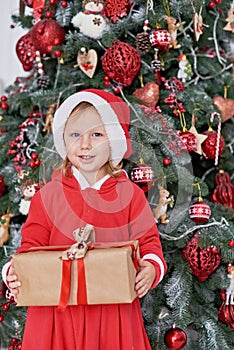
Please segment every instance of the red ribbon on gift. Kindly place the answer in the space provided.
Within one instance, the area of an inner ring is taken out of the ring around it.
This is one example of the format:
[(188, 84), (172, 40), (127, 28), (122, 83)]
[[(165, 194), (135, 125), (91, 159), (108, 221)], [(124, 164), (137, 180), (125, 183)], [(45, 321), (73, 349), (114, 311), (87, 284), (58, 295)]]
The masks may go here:
[[(61, 286), (60, 299), (58, 309), (64, 311), (68, 303), (70, 291), (71, 274), (71, 270), (72, 262), (75, 258), (71, 258), (68, 260), (62, 260), (62, 277)], [(77, 300), (77, 304), (88, 304), (87, 297), (86, 281), (85, 274), (84, 257), (80, 257), (77, 259), (78, 269), (78, 281)], [(95, 248), (113, 248), (115, 247), (119, 248), (127, 246), (130, 246), (132, 250), (132, 257), (134, 266), (137, 272), (138, 270), (138, 263), (136, 246), (132, 243), (126, 243), (98, 243), (92, 244), (88, 246), (88, 250)]]

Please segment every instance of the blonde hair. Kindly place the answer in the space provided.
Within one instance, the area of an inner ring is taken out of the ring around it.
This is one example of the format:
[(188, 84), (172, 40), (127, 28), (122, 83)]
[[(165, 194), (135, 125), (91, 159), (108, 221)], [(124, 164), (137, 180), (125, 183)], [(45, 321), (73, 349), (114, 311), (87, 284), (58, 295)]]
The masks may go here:
[[(115, 167), (110, 159), (105, 165), (107, 173), (108, 174), (113, 177), (120, 177), (122, 173), (122, 168), (123, 164), (122, 162), (116, 166)], [(67, 120), (68, 122), (68, 120), (72, 114), (82, 112), (90, 108), (94, 108), (97, 112), (99, 114), (95, 106), (90, 103), (86, 102), (81, 102), (72, 110)], [(64, 176), (68, 177), (72, 177), (72, 175), (71, 168), (72, 164), (68, 158), (67, 155), (66, 157), (61, 164), (58, 169), (61, 169)], [(66, 123), (65, 126), (66, 128)]]

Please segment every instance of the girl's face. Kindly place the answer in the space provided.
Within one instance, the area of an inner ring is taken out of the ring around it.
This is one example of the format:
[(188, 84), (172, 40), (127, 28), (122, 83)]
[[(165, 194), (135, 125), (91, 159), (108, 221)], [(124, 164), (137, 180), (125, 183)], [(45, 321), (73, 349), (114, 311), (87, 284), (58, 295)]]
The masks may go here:
[(66, 124), (64, 132), (64, 139), (67, 152), (67, 156), (70, 161), (84, 176), (91, 185), (99, 180), (107, 174), (106, 167), (105, 165), (110, 158), (110, 150), (109, 141), (104, 126), (98, 113), (95, 108), (92, 106), (82, 110), (74, 111), (69, 117)]

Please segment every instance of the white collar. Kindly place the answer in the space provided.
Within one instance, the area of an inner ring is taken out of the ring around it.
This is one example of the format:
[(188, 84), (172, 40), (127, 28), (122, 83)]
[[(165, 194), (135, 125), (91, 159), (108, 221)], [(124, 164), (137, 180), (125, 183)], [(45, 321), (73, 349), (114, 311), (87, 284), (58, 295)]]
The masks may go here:
[(78, 182), (81, 188), (81, 190), (83, 190), (87, 188), (92, 188), (97, 190), (101, 190), (100, 189), (102, 185), (110, 176), (109, 174), (106, 175), (94, 184), (91, 186), (86, 179), (82, 174), (76, 167), (72, 166), (72, 171), (74, 176)]

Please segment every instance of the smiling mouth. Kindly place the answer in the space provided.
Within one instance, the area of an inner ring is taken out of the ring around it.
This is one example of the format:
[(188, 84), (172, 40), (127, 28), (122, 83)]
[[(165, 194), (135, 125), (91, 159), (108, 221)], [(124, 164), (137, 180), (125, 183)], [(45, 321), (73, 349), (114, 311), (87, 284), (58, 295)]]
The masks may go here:
[(94, 156), (86, 155), (81, 155), (78, 157), (84, 160), (89, 160), (94, 158)]

